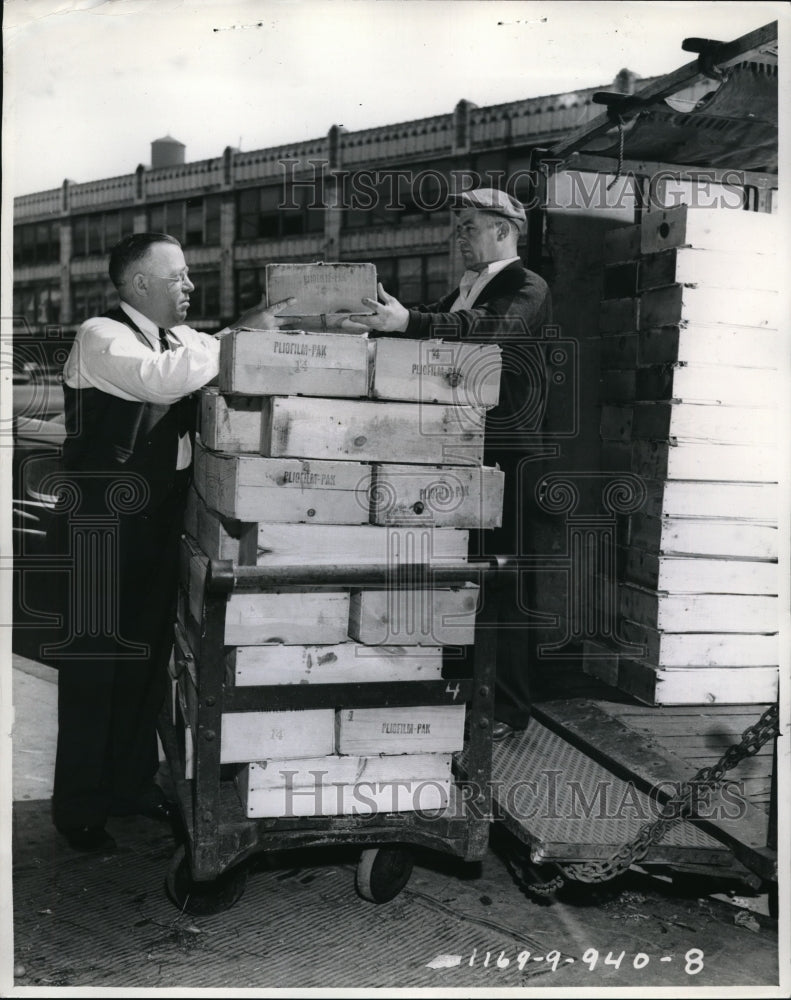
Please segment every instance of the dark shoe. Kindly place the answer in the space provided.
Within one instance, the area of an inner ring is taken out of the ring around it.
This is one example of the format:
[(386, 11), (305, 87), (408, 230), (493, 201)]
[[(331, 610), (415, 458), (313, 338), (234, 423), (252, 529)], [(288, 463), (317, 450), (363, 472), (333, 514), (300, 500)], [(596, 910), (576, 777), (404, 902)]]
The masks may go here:
[(140, 815), (164, 822), (173, 822), (178, 814), (177, 804), (167, 798), (161, 788), (157, 784), (153, 786), (135, 800), (116, 802), (109, 810), (111, 816), (123, 816)]
[(493, 726), (492, 731), (492, 740), (495, 742), (499, 742), (504, 740), (515, 734), (523, 732), (525, 730), (519, 730), (504, 722), (496, 721)]
[(75, 850), (88, 853), (108, 852), (116, 849), (116, 842), (103, 827), (93, 826), (86, 826), (78, 828), (58, 828), (60, 833), (65, 837), (70, 847)]

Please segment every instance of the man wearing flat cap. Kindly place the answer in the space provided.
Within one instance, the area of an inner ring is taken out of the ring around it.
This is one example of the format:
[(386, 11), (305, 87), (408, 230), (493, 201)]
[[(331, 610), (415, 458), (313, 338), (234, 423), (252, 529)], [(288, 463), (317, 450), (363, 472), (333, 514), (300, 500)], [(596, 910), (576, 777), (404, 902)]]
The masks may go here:
[[(500, 344), (503, 364), (499, 405), (487, 414), (484, 464), (498, 464), (506, 475), (502, 527), (481, 533), (481, 543), (488, 554), (521, 555), (518, 524), (521, 507), (518, 478), (520, 461), (537, 443), (535, 423), (536, 401), (529, 399), (531, 384), (525, 366), (523, 346), (527, 339), (540, 338), (542, 327), (551, 322), (551, 296), (545, 280), (524, 267), (517, 252), (518, 237), (527, 229), (524, 207), (513, 197), (497, 189), (483, 188), (463, 193), (456, 201), (457, 214), (455, 230), (457, 244), (466, 268), (458, 287), (434, 304), (408, 309), (379, 285), (379, 302), (366, 298), (362, 301), (375, 315), (353, 315), (350, 320), (365, 324), (355, 328), (416, 338), (439, 337)], [(504, 587), (500, 607), (501, 626), (498, 633), (494, 739), (502, 739), (527, 726), (531, 710), (526, 655), (525, 615), (517, 600), (515, 580)]]

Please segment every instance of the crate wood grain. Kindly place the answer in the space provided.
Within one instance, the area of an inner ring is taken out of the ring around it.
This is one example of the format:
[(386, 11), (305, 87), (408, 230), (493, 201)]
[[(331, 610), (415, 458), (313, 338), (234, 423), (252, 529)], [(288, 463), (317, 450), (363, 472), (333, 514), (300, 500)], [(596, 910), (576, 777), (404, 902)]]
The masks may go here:
[(200, 402), (199, 433), (201, 442), (205, 447), (218, 451), (259, 453), (261, 430), (261, 397), (249, 396), (223, 396), (213, 387), (201, 389)]
[(718, 324), (740, 327), (777, 329), (780, 317), (779, 293), (763, 289), (694, 287), (677, 284), (647, 291), (640, 296), (639, 309), (639, 330), (644, 331), (653, 328), (677, 324), (703, 326)]
[(421, 464), (482, 465), (485, 411), (480, 408), (395, 402), (320, 399), (275, 396), (263, 399), (261, 453), (271, 457), (298, 457), (310, 459), (339, 460), (348, 459), (365, 462), (407, 462)]
[(777, 408), (781, 381), (778, 371), (713, 364), (702, 365), (682, 364), (671, 366), (654, 366), (637, 369), (634, 373), (634, 387), (632, 399), (642, 401), (676, 400), (682, 402), (770, 408)]
[(728, 594), (691, 594), (661, 593), (629, 584), (619, 586), (619, 605), (621, 614), (631, 620), (666, 632), (767, 633), (778, 632), (780, 613), (778, 598), (770, 595)]
[(231, 332), (220, 340), (220, 367), (218, 384), (220, 392), (245, 395), (297, 394), (332, 397), (365, 397), (368, 393), (368, 339), (355, 334), (306, 332), (287, 332), (241, 329)]
[(371, 520), (378, 525), (433, 525), (435, 529), (491, 528), (500, 526), (502, 519), (503, 495), (505, 475), (500, 469), (484, 466), (456, 468), (399, 464), (374, 464), (372, 469)]
[(328, 462), (217, 453), (210, 451), (198, 444), (195, 453), (195, 486), (208, 507), (225, 516), (246, 522), (308, 523), (338, 525), (366, 524), (369, 520), (370, 466), (355, 462), (343, 461)]
[(372, 311), (361, 302), (363, 297), (377, 299), (376, 265), (370, 263), (318, 262), (305, 264), (299, 263), (274, 263), (265, 265), (265, 291), (267, 304), (271, 305), (292, 297), (297, 300), (279, 312), (283, 317), (319, 316), (346, 313), (366, 314)]
[(778, 368), (782, 354), (782, 335), (776, 330), (721, 325), (715, 326), (688, 326), (668, 325), (641, 331), (637, 334), (603, 337), (601, 343), (602, 367), (615, 369), (680, 363), (702, 365), (711, 364), (731, 366), (735, 368)]
[(778, 665), (779, 646), (777, 634), (699, 633), (673, 633), (660, 631), (647, 625), (624, 619), (620, 624), (622, 638), (631, 643), (644, 646), (644, 653), (633, 658), (656, 667), (680, 668), (721, 667), (736, 668), (748, 666), (774, 667)]
[(765, 595), (778, 593), (779, 583), (778, 563), (772, 562), (762, 562), (739, 559), (719, 559), (660, 555), (633, 547), (628, 547), (624, 554), (624, 580), (652, 589), (675, 594), (736, 594)]
[[(770, 409), (759, 408), (664, 402), (638, 404), (629, 410), (631, 436), (637, 439), (660, 441), (673, 439), (721, 444), (755, 445), (766, 446), (776, 441), (778, 437), (778, 426), (777, 415)], [(603, 408), (602, 421), (604, 425), (605, 413)]]
[(474, 627), (479, 589), (477, 585), (468, 584), (461, 588), (369, 590), (351, 592), (349, 634), (353, 639), (369, 645), (398, 644), (407, 646), (420, 645), (471, 645), (474, 641)]
[(226, 665), (237, 686), (348, 682), (434, 680), (441, 678), (442, 664), (442, 648), (438, 646), (407, 647), (401, 646), (366, 646), (352, 641), (331, 645), (295, 645), (237, 646), (226, 654)]
[(336, 748), (338, 753), (353, 755), (425, 753), (452, 753), (462, 749), (464, 733), (465, 705), (394, 708), (342, 709), (336, 713)]
[(641, 291), (677, 283), (708, 287), (732, 289), (741, 288), (768, 290), (778, 290), (781, 286), (778, 257), (773, 254), (761, 254), (760, 266), (756, 266), (755, 254), (749, 253), (740, 253), (738, 246), (726, 252), (711, 249), (705, 250), (683, 247), (678, 247), (658, 253), (644, 256), (639, 263), (638, 286)]
[(671, 442), (634, 440), (631, 449), (631, 471), (646, 479), (657, 480), (690, 480), (776, 483), (778, 476), (778, 453), (776, 448), (770, 446), (750, 445), (708, 444), (695, 441), (675, 440)]
[(387, 756), (332, 756), (290, 760), (251, 762), (237, 775), (237, 787), (246, 813), (250, 818), (269, 817), (351, 815), (371, 815), (380, 812), (398, 812), (444, 808), (449, 800), (451, 780), (451, 755), (418, 753)]
[(654, 553), (665, 554), (731, 557), (758, 560), (777, 560), (778, 550), (778, 531), (775, 527), (743, 521), (668, 517), (653, 517), (635, 513), (630, 519), (630, 544)]
[(300, 565), (306, 563), (332, 565), (343, 563), (363, 564), (378, 563), (396, 566), (406, 563), (420, 563), (430, 565), (449, 562), (458, 563), (467, 561), (469, 531), (452, 528), (438, 528), (429, 523), (398, 527), (274, 523), (265, 522), (251, 523), (223, 517), (210, 509), (199, 497), (196, 502), (197, 541), (205, 554), (214, 559), (230, 559), (244, 565)]
[(640, 249), (642, 254), (650, 254), (676, 247), (690, 247), (694, 249), (726, 252), (733, 251), (741, 255), (748, 254), (771, 255), (776, 253), (779, 225), (777, 217), (767, 213), (751, 212), (741, 210), (707, 209), (683, 205), (678, 207), (646, 213), (642, 221)]
[(618, 687), (648, 705), (710, 705), (741, 704), (749, 697), (759, 703), (776, 698), (778, 673), (777, 668), (757, 667), (746, 667), (731, 670), (711, 668), (697, 669), (655, 670), (650, 667), (630, 661), (624, 661), (619, 664)]
[(644, 513), (651, 516), (664, 515), (675, 518), (704, 518), (709, 519), (744, 520), (752, 523), (777, 524), (779, 498), (778, 487), (773, 484), (689, 481), (667, 481), (645, 480), (646, 494)]
[(502, 350), (496, 344), (470, 344), (437, 340), (419, 340), (388, 338), (377, 338), (374, 342), (373, 372), (370, 396), (377, 399), (410, 401), (471, 406), (487, 409), (496, 406), (499, 400)]
[[(333, 644), (346, 641), (348, 633), (349, 609), (349, 592), (303, 589), (261, 593), (232, 592), (227, 599), (225, 620), (224, 643), (229, 646), (274, 643), (299, 644)], [(202, 620), (205, 580), (209, 562), (205, 554), (182, 538), (181, 559), (181, 582), (187, 593), (190, 614), (199, 624)]]

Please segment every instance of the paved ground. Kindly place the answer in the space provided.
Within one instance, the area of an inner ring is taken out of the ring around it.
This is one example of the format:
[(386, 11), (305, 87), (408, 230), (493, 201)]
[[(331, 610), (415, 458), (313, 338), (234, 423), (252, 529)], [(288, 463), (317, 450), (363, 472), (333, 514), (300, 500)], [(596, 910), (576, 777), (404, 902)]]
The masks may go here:
[(147, 819), (115, 819), (109, 826), (120, 847), (116, 853), (92, 858), (71, 852), (51, 826), (49, 809), (55, 730), (56, 674), (41, 666), (17, 657), (14, 672), (14, 955), (17, 990), (92, 987), (113, 996), (122, 987), (289, 988), (327, 987), (468, 989), (503, 987), (603, 987), (631, 992), (637, 987), (770, 987), (778, 982), (777, 925), (761, 913), (763, 899), (744, 899), (740, 908), (701, 892), (700, 884), (681, 887), (634, 870), (618, 887), (559, 897), (544, 906), (523, 893), (512, 863), (514, 843), (497, 827), (489, 854), (481, 864), (467, 865), (428, 853), (421, 855), (409, 885), (393, 902), (376, 907), (354, 893), (355, 852), (343, 849), (259, 857), (251, 870), (245, 894), (231, 910), (197, 919), (177, 911), (163, 892), (163, 880), (176, 845), (173, 832)]

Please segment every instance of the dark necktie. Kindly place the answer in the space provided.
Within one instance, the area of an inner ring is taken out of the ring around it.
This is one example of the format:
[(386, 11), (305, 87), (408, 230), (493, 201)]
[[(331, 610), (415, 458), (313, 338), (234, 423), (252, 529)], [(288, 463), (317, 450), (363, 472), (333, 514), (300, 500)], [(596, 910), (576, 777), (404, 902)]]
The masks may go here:
[(163, 328), (159, 328), (159, 338), (161, 351), (164, 352), (170, 350), (171, 346), (167, 338), (167, 331)]

